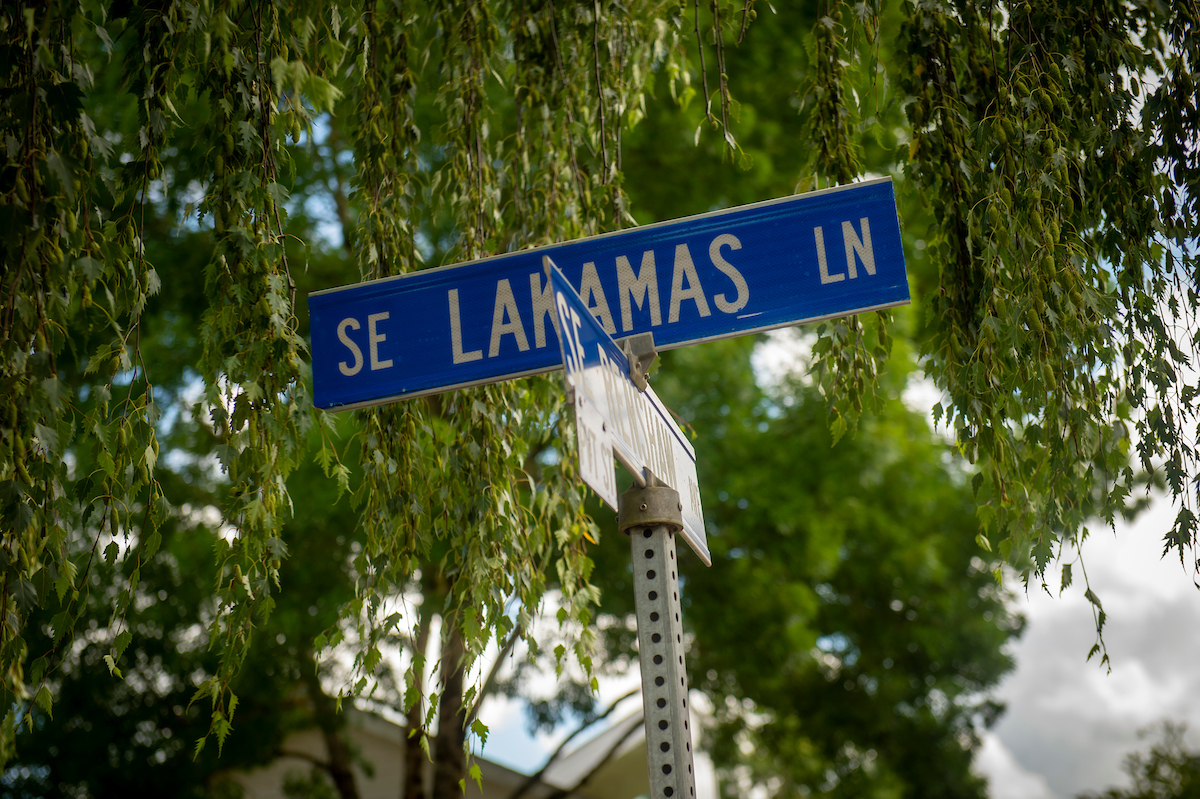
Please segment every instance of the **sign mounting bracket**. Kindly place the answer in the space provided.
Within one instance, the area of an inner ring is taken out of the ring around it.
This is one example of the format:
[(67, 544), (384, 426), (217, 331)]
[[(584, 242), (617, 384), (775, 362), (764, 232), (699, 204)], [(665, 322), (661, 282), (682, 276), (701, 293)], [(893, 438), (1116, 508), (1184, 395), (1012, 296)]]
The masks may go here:
[(645, 392), (648, 386), (648, 378), (651, 365), (657, 357), (658, 353), (654, 343), (654, 337), (652, 332), (647, 332), (622, 339), (618, 342), (629, 363), (628, 371), (630, 380), (636, 385), (639, 391)]

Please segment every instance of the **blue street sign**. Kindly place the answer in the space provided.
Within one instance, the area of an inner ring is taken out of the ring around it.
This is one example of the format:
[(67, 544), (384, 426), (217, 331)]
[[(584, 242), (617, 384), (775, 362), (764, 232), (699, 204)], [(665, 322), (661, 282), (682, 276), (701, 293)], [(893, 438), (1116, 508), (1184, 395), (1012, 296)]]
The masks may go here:
[(707, 544), (698, 482), (695, 450), (650, 386), (641, 391), (630, 377), (628, 359), (556, 266), (546, 257), (560, 330), (567, 331), (560, 337), (562, 358), (568, 383), (573, 387), (580, 475), (613, 510), (619, 509), (613, 455), (631, 472), (639, 485), (646, 486), (651, 476), (678, 492), (683, 537), (707, 566), (712, 564)]
[(314, 403), (321, 408), (348, 409), (544, 372), (561, 367), (552, 292), (540, 262), (544, 254), (553, 258), (606, 332), (616, 338), (652, 331), (658, 350), (904, 304), (909, 296), (892, 182), (885, 178), (582, 239), (310, 294)]

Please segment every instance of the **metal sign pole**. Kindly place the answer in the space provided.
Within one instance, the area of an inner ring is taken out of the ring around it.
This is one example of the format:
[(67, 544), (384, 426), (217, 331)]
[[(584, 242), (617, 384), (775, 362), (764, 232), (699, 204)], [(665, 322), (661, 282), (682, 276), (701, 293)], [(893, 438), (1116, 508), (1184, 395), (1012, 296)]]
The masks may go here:
[(687, 705), (688, 690), (684, 657), (675, 535), (682, 527), (682, 506), (676, 491), (651, 479), (645, 488), (633, 487), (619, 496), (618, 527), (630, 537), (632, 559), (650, 791), (651, 799), (667, 797), (695, 798), (695, 786), (689, 712)]

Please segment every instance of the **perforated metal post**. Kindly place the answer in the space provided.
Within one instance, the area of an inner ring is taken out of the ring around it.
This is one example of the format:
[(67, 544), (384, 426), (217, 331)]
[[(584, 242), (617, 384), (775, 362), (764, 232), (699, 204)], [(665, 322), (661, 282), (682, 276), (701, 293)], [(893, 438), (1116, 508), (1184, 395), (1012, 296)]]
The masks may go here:
[(620, 495), (619, 528), (630, 536), (632, 558), (650, 789), (650, 799), (670, 797), (694, 799), (695, 787), (689, 711), (687, 705), (688, 690), (683, 648), (675, 533), (682, 525), (678, 492), (649, 481), (647, 488), (633, 488)]

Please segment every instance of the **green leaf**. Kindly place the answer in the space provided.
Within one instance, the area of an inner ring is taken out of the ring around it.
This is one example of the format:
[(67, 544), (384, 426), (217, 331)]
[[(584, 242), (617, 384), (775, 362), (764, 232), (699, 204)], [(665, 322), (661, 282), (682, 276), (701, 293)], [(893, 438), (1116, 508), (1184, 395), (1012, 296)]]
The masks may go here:
[[(473, 762), (469, 769), (469, 776), (476, 784), (478, 789), (482, 792), (482, 772), (480, 766), (476, 763)], [(465, 781), (460, 784), (460, 788), (464, 790), (465, 794)]]
[(309, 74), (304, 82), (303, 92), (317, 110), (325, 112), (332, 112), (335, 104), (342, 96), (343, 92), (327, 80), (317, 75)]
[(123, 655), (129, 644), (132, 640), (132, 633), (128, 630), (124, 630), (116, 636), (112, 646), (114, 657), (118, 659)]
[(267, 184), (267, 191), (273, 202), (280, 207), (285, 206), (290, 196), (287, 189), (279, 183), (273, 181)]
[(144, 460), (148, 473), (153, 474), (157, 461), (157, 455), (152, 443), (146, 446), (146, 447), (143, 453)]
[(36, 704), (46, 713), (52, 717), (52, 708), (53, 698), (50, 690), (48, 686), (42, 684), (37, 693), (35, 699)]
[(40, 444), (52, 453), (57, 453), (58, 449), (58, 435), (56, 431), (40, 424), (35, 424), (34, 428), (35, 436)]
[(64, 397), (70, 396), (69, 390), (63, 384), (55, 374), (42, 380), (41, 383), (42, 388), (45, 393), (50, 404), (51, 410), (56, 411), (60, 410)]
[(342, 463), (338, 463), (333, 470), (333, 476), (335, 477), (338, 489), (337, 497), (340, 498), (342, 495), (350, 490), (350, 471), (348, 467)]
[(51, 150), (47, 157), (47, 164), (58, 179), (69, 202), (73, 204), (76, 200), (75, 169), (67, 163), (63, 156), (56, 150)]
[(30, 581), (21, 576), (13, 582), (12, 595), (23, 612), (29, 613), (34, 609), (41, 606), (41, 599), (37, 587)]
[(481, 746), (485, 746), (488, 738), (489, 729), (488, 726), (479, 719), (474, 719), (471, 724), (471, 729), (474, 734), (480, 738)]
[(829, 426), (832, 437), (832, 443), (835, 445), (840, 441), (847, 431), (847, 424), (845, 416), (841, 414), (835, 414), (831, 420)]

